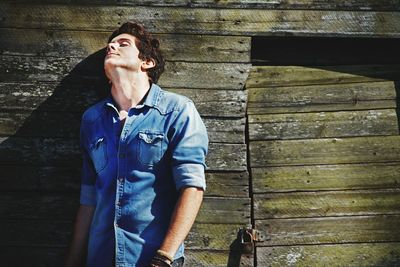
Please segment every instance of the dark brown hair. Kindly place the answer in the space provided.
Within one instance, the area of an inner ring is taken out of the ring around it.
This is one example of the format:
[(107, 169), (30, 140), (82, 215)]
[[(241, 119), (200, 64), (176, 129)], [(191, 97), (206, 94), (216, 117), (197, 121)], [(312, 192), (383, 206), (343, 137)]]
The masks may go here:
[(121, 34), (126, 33), (136, 37), (136, 41), (135, 43), (139, 51), (139, 58), (142, 60), (146, 60), (153, 59), (155, 62), (155, 66), (148, 70), (149, 81), (156, 83), (164, 70), (165, 61), (159, 48), (160, 44), (159, 40), (151, 36), (151, 35), (144, 27), (144, 26), (138, 23), (129, 21), (125, 23), (112, 33), (108, 40), (109, 44), (112, 40), (112, 39)]

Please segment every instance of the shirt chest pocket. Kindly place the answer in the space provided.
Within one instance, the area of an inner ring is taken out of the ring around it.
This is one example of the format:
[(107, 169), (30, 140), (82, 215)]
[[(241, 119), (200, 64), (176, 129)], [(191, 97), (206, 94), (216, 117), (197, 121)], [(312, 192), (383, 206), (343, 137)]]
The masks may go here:
[(103, 137), (99, 138), (96, 138), (89, 146), (89, 152), (95, 169), (96, 173), (100, 173), (107, 165), (108, 160), (107, 157), (107, 148), (106, 139)]
[(139, 132), (138, 137), (139, 141), (138, 148), (138, 161), (142, 164), (146, 166), (153, 166), (159, 162), (163, 156), (165, 148), (164, 147), (164, 137), (163, 133), (159, 133), (151, 132), (145, 131), (147, 132)]

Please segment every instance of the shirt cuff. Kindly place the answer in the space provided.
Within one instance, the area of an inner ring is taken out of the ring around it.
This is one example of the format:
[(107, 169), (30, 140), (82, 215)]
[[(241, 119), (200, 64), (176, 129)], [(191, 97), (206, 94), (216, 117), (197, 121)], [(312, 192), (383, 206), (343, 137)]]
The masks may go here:
[(205, 191), (206, 187), (204, 170), (204, 166), (201, 164), (184, 163), (186, 164), (181, 164), (174, 167), (173, 170), (173, 175), (175, 183), (177, 190), (178, 190), (183, 187), (194, 187), (201, 188)]
[(96, 205), (96, 191), (95, 186), (91, 185), (89, 185), (81, 184), (80, 203), (80, 204), (93, 206)]

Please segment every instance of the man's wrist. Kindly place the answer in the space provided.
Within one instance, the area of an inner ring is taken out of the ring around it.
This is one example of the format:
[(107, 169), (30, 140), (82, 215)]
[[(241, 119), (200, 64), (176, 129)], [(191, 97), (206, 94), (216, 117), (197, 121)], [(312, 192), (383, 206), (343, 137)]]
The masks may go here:
[(166, 252), (162, 250), (157, 250), (157, 251), (152, 260), (150, 266), (153, 267), (168, 267), (172, 266), (173, 258), (173, 257)]

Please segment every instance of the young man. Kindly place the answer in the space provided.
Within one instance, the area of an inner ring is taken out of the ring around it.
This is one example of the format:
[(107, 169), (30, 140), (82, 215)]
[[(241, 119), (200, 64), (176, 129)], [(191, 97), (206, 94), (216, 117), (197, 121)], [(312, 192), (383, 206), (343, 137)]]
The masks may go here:
[(83, 264), (85, 257), (87, 266), (183, 266), (183, 242), (194, 221), (202, 201), (205, 185), (204, 170), (208, 144), (208, 139), (205, 127), (192, 102), (185, 97), (162, 90), (156, 83), (164, 68), (164, 60), (160, 53), (158, 40), (152, 38), (142, 25), (128, 21), (110, 36), (104, 63), (105, 72), (111, 84), (111, 96), (88, 109), (83, 115), (81, 129), (81, 145), (83, 152), (83, 162), (80, 206), (77, 216), (74, 233), (66, 266), (78, 266)]

